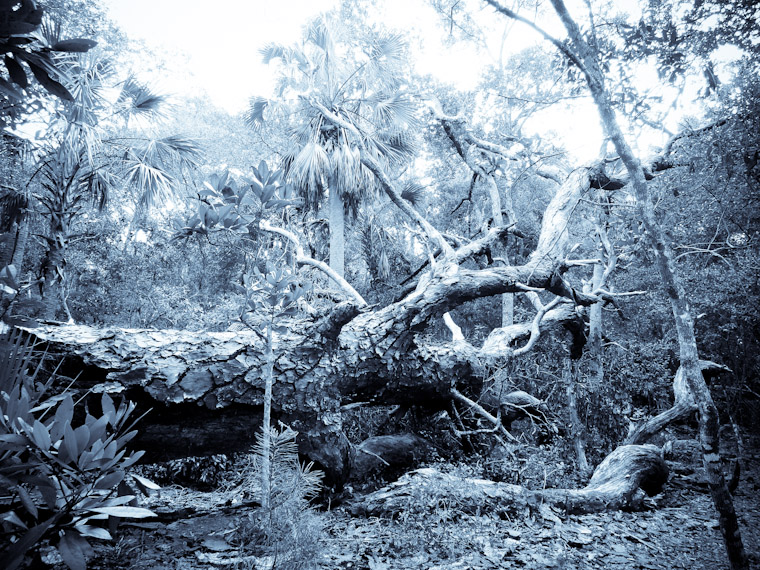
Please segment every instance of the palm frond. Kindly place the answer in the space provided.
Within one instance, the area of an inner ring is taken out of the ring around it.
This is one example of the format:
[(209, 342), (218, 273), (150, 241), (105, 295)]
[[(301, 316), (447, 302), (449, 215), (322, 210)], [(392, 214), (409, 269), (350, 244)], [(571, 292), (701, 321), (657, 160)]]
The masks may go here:
[(404, 132), (394, 133), (389, 136), (379, 136), (367, 138), (368, 150), (376, 155), (377, 159), (393, 165), (401, 165), (408, 161), (415, 154), (415, 148), (412, 140), (409, 135)]
[(418, 121), (415, 113), (416, 108), (413, 102), (402, 93), (397, 92), (387, 97), (378, 98), (372, 107), (373, 113), (373, 120), (376, 126), (380, 128), (388, 128), (394, 130), (398, 130), (410, 127), (415, 127)]
[(25, 216), (28, 205), (28, 200), (25, 194), (15, 188), (3, 185), (0, 194), (0, 232), (9, 232), (14, 223), (20, 223)]
[(414, 206), (420, 206), (424, 197), (425, 192), (425, 188), (417, 182), (408, 182), (402, 190), (401, 197), (409, 202)]
[(260, 129), (264, 122), (264, 112), (269, 104), (268, 100), (259, 96), (255, 96), (250, 99), (248, 109), (245, 114), (244, 120), (247, 125), (255, 130)]
[(323, 197), (325, 188), (325, 180), (330, 168), (330, 160), (324, 148), (317, 143), (312, 141), (303, 146), (294, 158), (289, 170), (289, 178), (293, 183), (304, 195), (307, 207), (316, 207)]
[(134, 76), (130, 76), (122, 83), (122, 88), (117, 99), (117, 104), (120, 113), (127, 120), (135, 116), (141, 116), (148, 117), (152, 119), (161, 119), (166, 117), (165, 107), (168, 101), (167, 97), (154, 91), (146, 84), (139, 81)]
[(407, 45), (405, 37), (400, 34), (387, 34), (380, 37), (374, 41), (370, 48), (370, 56), (373, 61), (384, 63), (391, 63), (396, 65), (405, 61)]
[(335, 53), (335, 48), (333, 33), (324, 17), (318, 17), (308, 25), (307, 34), (307, 40), (319, 48), (323, 52), (330, 57)]
[(44, 16), (41, 24), (35, 34), (42, 40), (46, 47), (50, 47), (61, 41), (62, 35), (62, 25), (59, 20)]
[(128, 166), (126, 176), (127, 184), (134, 186), (137, 190), (139, 194), (139, 207), (144, 208), (149, 208), (155, 205), (168, 202), (174, 195), (174, 191), (176, 187), (176, 181), (169, 173), (162, 169), (141, 160), (135, 156), (131, 164)]
[[(157, 144), (161, 146), (169, 160), (178, 160), (181, 166), (192, 168), (198, 165), (198, 160), (202, 155), (202, 150), (197, 141), (180, 135), (170, 135), (157, 140)], [(168, 162), (166, 166), (171, 166)]]
[(281, 59), (284, 61), (290, 57), (288, 57), (290, 50), (282, 45), (271, 42), (259, 49), (259, 53), (261, 54), (263, 63), (268, 64), (274, 59)]

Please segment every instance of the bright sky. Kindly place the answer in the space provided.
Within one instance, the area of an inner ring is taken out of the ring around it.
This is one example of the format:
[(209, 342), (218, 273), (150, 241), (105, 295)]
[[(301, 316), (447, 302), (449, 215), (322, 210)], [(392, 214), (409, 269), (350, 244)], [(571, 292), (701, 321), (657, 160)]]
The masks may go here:
[[(144, 40), (148, 46), (167, 51), (190, 66), (182, 65), (175, 75), (163, 77), (166, 90), (205, 90), (216, 104), (233, 113), (244, 110), (251, 95), (269, 96), (273, 83), (273, 68), (262, 64), (259, 49), (271, 42), (288, 45), (300, 39), (303, 26), (314, 16), (335, 6), (336, 0), (230, 0), (216, 3), (182, 0), (106, 0), (114, 20), (131, 37)], [(416, 32), (425, 39), (423, 45), (413, 51), (417, 57), (416, 70), (423, 72), (432, 72), (442, 79), (472, 86), (477, 80), (479, 69), (473, 62), (476, 54), (460, 47), (455, 52), (440, 43), (440, 31), (436, 30), (438, 18), (425, 0), (383, 0), (375, 6), (381, 18), (389, 27)]]
[[(144, 40), (147, 45), (168, 56), (174, 67), (162, 71), (157, 86), (167, 93), (198, 93), (205, 91), (216, 105), (232, 113), (243, 111), (252, 95), (271, 96), (275, 68), (262, 64), (259, 49), (271, 42), (290, 44), (300, 40), (304, 24), (319, 13), (335, 6), (338, 0), (227, 0), (215, 3), (196, 0), (105, 0), (116, 23), (131, 37)], [(435, 13), (428, 0), (377, 0), (374, 5), (375, 17), (390, 28), (411, 32), (414, 39), (411, 47), (416, 72), (430, 74), (464, 89), (475, 87), (483, 66), (498, 56), (479, 53), (462, 42), (448, 47), (443, 42), (448, 30), (442, 30), (439, 16)], [(575, 104), (573, 109), (561, 108), (546, 111), (532, 124), (533, 130), (544, 134), (553, 128), (559, 140), (578, 161), (591, 160), (598, 152), (602, 135), (595, 109), (589, 100)], [(507, 52), (540, 40), (535, 33), (524, 26), (504, 21), (509, 30), (506, 43)], [(561, 26), (553, 17), (540, 23), (552, 33), (562, 36)], [(490, 45), (499, 46), (499, 38), (490, 38)], [(660, 139), (643, 144), (662, 144)], [(147, 62), (142, 62), (146, 69), (152, 66)]]
[[(177, 62), (175, 72), (163, 70), (158, 82), (159, 88), (170, 93), (197, 93), (204, 90), (214, 103), (232, 113), (243, 111), (252, 95), (271, 96), (275, 68), (262, 64), (259, 49), (271, 42), (289, 44), (300, 40), (303, 26), (316, 15), (335, 6), (337, 0), (228, 0), (216, 4), (189, 0), (106, 0), (114, 20), (131, 37), (143, 40), (148, 46), (167, 53), (172, 60)], [(422, 74), (429, 74), (463, 89), (475, 88), (483, 66), (497, 58), (496, 54), (488, 56), (461, 42), (449, 47), (444, 42), (447, 31), (441, 29), (440, 19), (427, 0), (378, 0), (374, 5), (375, 17), (389, 28), (411, 32), (415, 70)], [(569, 113), (565, 110), (556, 111), (562, 116), (547, 114), (546, 123), (565, 127), (557, 135), (569, 150), (583, 161), (596, 155), (601, 133), (593, 108), (580, 113)], [(504, 20), (509, 32), (506, 50), (538, 41), (537, 35), (524, 27)], [(584, 132), (584, 138), (568, 139), (568, 134)], [(492, 38), (491, 44), (499, 46), (500, 32), (498, 38)]]

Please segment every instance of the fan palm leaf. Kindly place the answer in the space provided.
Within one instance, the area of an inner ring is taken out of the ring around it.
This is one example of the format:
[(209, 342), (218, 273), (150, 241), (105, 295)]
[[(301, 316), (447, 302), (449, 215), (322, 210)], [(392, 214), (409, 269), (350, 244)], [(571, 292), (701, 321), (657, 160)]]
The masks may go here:
[(174, 177), (164, 170), (160, 168), (145, 162), (136, 157), (127, 168), (126, 175), (127, 183), (139, 189), (139, 207), (148, 208), (157, 204), (168, 202), (174, 195), (174, 190), (176, 185), (176, 181)]
[(123, 83), (117, 101), (117, 108), (119, 113), (125, 120), (128, 123), (131, 118), (139, 116), (148, 118), (152, 120), (165, 118), (168, 100), (166, 96), (156, 92), (146, 84), (139, 81), (133, 76), (129, 76)]
[(393, 130), (401, 130), (407, 128), (412, 128), (417, 125), (416, 106), (402, 93), (395, 93), (386, 97), (376, 96), (372, 102), (375, 104), (371, 105), (373, 113), (373, 122), (377, 128), (385, 128)]
[(302, 147), (295, 156), (289, 170), (289, 174), (295, 186), (304, 190), (304, 196), (306, 204), (311, 207), (316, 207), (323, 198), (326, 184), (326, 179), (330, 171), (330, 159), (324, 148), (315, 141), (311, 141)]

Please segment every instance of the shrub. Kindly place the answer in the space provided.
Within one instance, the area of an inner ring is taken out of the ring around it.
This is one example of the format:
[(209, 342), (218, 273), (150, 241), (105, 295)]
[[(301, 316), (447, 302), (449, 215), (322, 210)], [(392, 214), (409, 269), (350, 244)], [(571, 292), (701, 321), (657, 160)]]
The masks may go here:
[(249, 514), (239, 530), (243, 548), (268, 557), (271, 561), (270, 568), (304, 569), (317, 567), (322, 529), (320, 518), (309, 503), (320, 492), (322, 473), (312, 469), (312, 464), (304, 465), (300, 463), (295, 438), (297, 434), (290, 428), (281, 430), (271, 429), (269, 496), (265, 499), (262, 495), (263, 434), (259, 434), (254, 453), (247, 456), (240, 477), (235, 483), (235, 489), (245, 496), (253, 496), (262, 504), (268, 504), (269, 508), (261, 508)]
[[(137, 433), (130, 418), (136, 406), (130, 402), (122, 402), (117, 406), (105, 392), (100, 399), (101, 415), (95, 416), (88, 411), (79, 414), (70, 390), (55, 396), (45, 395), (55, 379), (55, 373), (43, 384), (39, 378), (44, 358), (33, 367), (34, 348), (17, 333), (0, 340), (0, 543), (8, 545), (0, 555), (0, 567), (11, 570), (20, 566), (28, 552), (47, 539), (54, 544), (66, 564), (73, 570), (84, 570), (90, 549), (88, 538), (111, 539), (107, 525), (116, 518), (141, 518), (153, 516), (152, 511), (136, 507), (135, 493), (125, 480), (127, 468), (139, 460), (143, 452), (128, 453), (125, 446)], [(143, 493), (156, 486), (145, 478), (134, 477), (135, 486)]]

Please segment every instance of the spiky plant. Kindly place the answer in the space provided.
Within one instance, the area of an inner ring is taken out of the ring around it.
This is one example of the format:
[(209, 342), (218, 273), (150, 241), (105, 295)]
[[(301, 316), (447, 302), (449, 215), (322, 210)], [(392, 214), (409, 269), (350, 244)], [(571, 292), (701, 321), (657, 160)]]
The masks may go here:
[[(239, 530), (244, 547), (266, 556), (271, 560), (271, 568), (295, 569), (316, 568), (322, 535), (322, 526), (319, 516), (311, 506), (311, 501), (321, 491), (322, 473), (313, 469), (312, 464), (302, 464), (299, 459), (296, 441), (297, 432), (282, 425), (281, 429), (269, 428), (269, 444), (265, 443), (264, 432), (258, 434), (256, 445), (244, 463), (239, 480), (235, 482), (237, 490), (251, 496), (257, 497), (262, 504), (268, 504), (270, 508), (263, 508), (250, 514)], [(261, 474), (268, 462), (269, 483), (264, 487), (261, 483)], [(265, 492), (269, 495), (263, 498)]]

